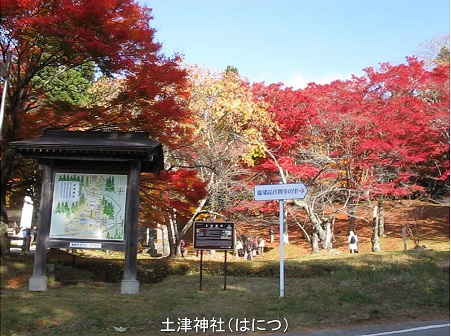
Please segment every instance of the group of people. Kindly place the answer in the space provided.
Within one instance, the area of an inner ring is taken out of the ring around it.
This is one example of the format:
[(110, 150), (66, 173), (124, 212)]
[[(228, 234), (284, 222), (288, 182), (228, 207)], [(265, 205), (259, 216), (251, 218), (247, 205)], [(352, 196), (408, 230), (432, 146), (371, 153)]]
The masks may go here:
[(237, 240), (236, 248), (237, 248), (239, 258), (242, 257), (246, 260), (252, 260), (255, 256), (264, 254), (266, 243), (266, 239), (262, 237), (256, 238), (258, 237), (252, 237), (244, 236), (240, 238), (242, 239)]
[[(252, 258), (258, 255), (263, 255), (265, 251), (266, 243), (267, 240), (263, 237), (251, 237), (246, 235), (242, 235), (239, 240), (238, 238), (236, 244), (236, 248), (239, 257), (243, 257), (246, 260), (252, 260)], [(274, 243), (274, 239), (275, 231), (271, 225), (268, 230), (269, 240), (270, 244)]]
[(25, 238), (29, 238), (29, 245), (30, 247), (34, 244), (36, 243), (37, 231), (37, 226), (35, 225), (30, 228), (24, 227), (19, 227), (19, 225), (15, 221), (13, 225), (13, 230), (14, 230), (13, 234), (17, 236), (21, 236)]
[[(242, 257), (246, 260), (252, 260), (255, 256), (264, 254), (266, 243), (266, 239), (262, 237), (252, 237), (244, 235), (239, 239), (238, 238), (236, 244), (236, 248), (239, 257)], [(355, 231), (350, 231), (347, 240), (350, 252), (351, 253), (358, 253), (358, 236), (353, 232)], [(186, 242), (182, 239), (180, 243), (181, 254), (183, 258), (186, 251)], [(274, 243), (274, 230), (272, 226), (269, 229), (270, 244)]]
[[(239, 239), (236, 244), (237, 248), (239, 257), (242, 257), (246, 260), (252, 260), (253, 257), (259, 255), (263, 255), (266, 244), (265, 238), (259, 237), (261, 238), (254, 237), (252, 238), (248, 236), (242, 236), (240, 241)], [(358, 247), (359, 243), (358, 236), (353, 232), (355, 231), (350, 231), (347, 241), (348, 243), (350, 253), (358, 253)], [(274, 241), (274, 230), (271, 226), (269, 229), (270, 243), (272, 244)]]

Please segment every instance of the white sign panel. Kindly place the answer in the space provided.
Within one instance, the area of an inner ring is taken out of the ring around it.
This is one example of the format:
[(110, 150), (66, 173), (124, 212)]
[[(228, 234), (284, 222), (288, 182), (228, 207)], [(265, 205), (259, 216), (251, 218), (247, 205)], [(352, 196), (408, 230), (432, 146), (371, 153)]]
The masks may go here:
[(254, 187), (254, 199), (258, 201), (277, 200), (298, 199), (302, 199), (306, 197), (307, 191), (307, 187), (302, 183), (297, 184), (288, 184), (266, 185), (259, 185)]
[(73, 248), (88, 248), (101, 249), (102, 245), (101, 243), (92, 243), (74, 242), (70, 242), (70, 247)]

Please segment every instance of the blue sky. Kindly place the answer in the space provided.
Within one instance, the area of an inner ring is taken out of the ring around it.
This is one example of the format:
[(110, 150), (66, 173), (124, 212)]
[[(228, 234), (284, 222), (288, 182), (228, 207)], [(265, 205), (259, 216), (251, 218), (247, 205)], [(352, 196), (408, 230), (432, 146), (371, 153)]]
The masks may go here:
[(284, 83), (288, 86), (303, 87), (309, 82), (326, 83), (334, 79), (349, 78), (352, 74), (362, 75), (362, 69), (384, 62), (395, 64), (403, 63), (406, 56), (416, 55), (423, 43), (449, 33), (450, 27), (450, 0), (444, 0), (165, 0), (139, 0), (140, 3), (153, 9), (154, 18), (150, 25), (157, 30), (156, 39), (163, 44), (163, 51), (167, 56), (177, 52), (184, 55), (185, 62), (221, 71), (229, 65), (237, 67), (241, 75), (253, 82)]

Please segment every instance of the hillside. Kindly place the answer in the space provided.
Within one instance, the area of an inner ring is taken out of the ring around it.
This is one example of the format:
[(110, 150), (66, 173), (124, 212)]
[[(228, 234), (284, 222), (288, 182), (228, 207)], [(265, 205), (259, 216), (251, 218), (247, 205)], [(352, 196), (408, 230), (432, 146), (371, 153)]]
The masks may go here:
[[(439, 251), (450, 251), (450, 210), (449, 205), (438, 205), (416, 201), (398, 201), (385, 204), (385, 233), (380, 239), (380, 247), (383, 252), (404, 250), (404, 244), (402, 238), (402, 229), (404, 225), (411, 230), (407, 238), (407, 250), (414, 249), (414, 236), (418, 237), (421, 248)], [(248, 224), (244, 222), (237, 222), (237, 233), (253, 237), (264, 237), (267, 242), (267, 249), (272, 250), (271, 255), (278, 255), (279, 245), (279, 225), (277, 216), (275, 216), (273, 227), (276, 231), (274, 243), (269, 245), (268, 224)], [(290, 244), (285, 249), (285, 258), (297, 258), (311, 254), (311, 245), (305, 238), (301, 230), (294, 222), (289, 220), (288, 227)], [(360, 218), (356, 220), (355, 230), (359, 238), (359, 253), (371, 252), (371, 243), (372, 229), (370, 221), (372, 215), (368, 213), (359, 215), (365, 219)], [(347, 237), (348, 233), (348, 221), (345, 215), (338, 215), (335, 222), (333, 247), (332, 254), (348, 253)], [(192, 256), (193, 252), (191, 241), (191, 234), (187, 234), (188, 250)], [(311, 234), (311, 226), (306, 225), (307, 232)], [(206, 258), (215, 259), (220, 256), (207, 256)], [(303, 222), (306, 216), (299, 214)], [(262, 258), (270, 258), (269, 255)]]

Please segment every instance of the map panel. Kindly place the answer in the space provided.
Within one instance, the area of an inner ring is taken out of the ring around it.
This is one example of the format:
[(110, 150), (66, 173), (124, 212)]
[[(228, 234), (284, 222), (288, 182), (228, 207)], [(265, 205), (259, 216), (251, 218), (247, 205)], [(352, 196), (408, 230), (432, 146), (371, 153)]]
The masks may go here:
[(126, 197), (127, 175), (99, 174), (73, 173), (56, 173), (51, 217), (50, 238), (57, 238), (86, 239), (121, 241), (124, 239), (124, 228)]

